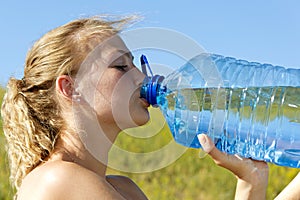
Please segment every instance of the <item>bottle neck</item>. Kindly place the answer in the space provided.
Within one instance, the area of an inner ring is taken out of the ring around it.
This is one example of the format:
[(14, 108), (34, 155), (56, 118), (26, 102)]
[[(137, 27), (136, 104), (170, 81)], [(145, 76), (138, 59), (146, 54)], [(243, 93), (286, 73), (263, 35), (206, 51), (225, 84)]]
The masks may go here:
[(164, 77), (159, 75), (156, 75), (152, 77), (146, 77), (143, 82), (140, 93), (141, 98), (142, 98), (146, 99), (149, 104), (155, 107), (156, 105), (157, 107), (157, 96), (159, 95), (161, 88), (161, 84), (164, 79)]

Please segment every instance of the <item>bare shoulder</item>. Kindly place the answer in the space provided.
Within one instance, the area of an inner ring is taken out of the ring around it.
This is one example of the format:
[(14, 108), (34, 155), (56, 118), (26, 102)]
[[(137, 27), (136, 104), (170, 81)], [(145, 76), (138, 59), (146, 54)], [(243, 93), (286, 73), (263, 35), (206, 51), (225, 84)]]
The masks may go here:
[(99, 176), (93, 172), (85, 168), (73, 163), (60, 161), (53, 161), (45, 164), (35, 169), (30, 173), (26, 177), (23, 182), (19, 191), (18, 198), (19, 200), (26, 199), (46, 199), (68, 199), (72, 200), (83, 199), (100, 199), (104, 197), (107, 199), (124, 199), (105, 179)]

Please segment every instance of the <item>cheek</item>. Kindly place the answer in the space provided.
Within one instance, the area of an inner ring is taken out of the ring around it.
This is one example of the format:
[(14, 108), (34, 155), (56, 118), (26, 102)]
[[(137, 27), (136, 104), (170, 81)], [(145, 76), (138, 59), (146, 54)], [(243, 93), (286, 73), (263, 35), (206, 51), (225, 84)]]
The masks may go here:
[(128, 110), (129, 106), (129, 100), (132, 93), (130, 87), (127, 87), (130, 85), (129, 80), (122, 78), (122, 75), (119, 73), (107, 73), (109, 74), (104, 74), (102, 78), (98, 82), (96, 91), (94, 97), (94, 103), (95, 101), (94, 107), (98, 115), (99, 119), (107, 120), (111, 120), (117, 118), (121, 115), (123, 116), (128, 114), (124, 110)]
[(135, 118), (137, 112), (142, 112), (136, 108), (140, 107), (139, 102), (139, 88), (132, 83), (132, 80), (128, 81), (124, 79), (122, 81), (122, 78), (115, 87), (112, 97), (112, 110), (113, 116), (118, 126), (122, 129), (128, 128), (131, 127), (136, 126)]
[(136, 91), (138, 87), (133, 82), (132, 78), (126, 74), (124, 75), (116, 80), (117, 81), (113, 83), (109, 86), (111, 90), (111, 98), (113, 106), (117, 106), (118, 107), (119, 105), (126, 106), (128, 110), (128, 108), (132, 100), (132, 96), (134, 96)]
[(111, 81), (112, 80), (107, 77), (107, 75), (100, 80), (99, 81), (96, 87), (95, 93), (93, 94), (94, 98), (94, 108), (97, 114), (101, 119), (110, 118), (112, 111), (111, 112), (112, 109), (113, 93), (116, 83)]
[(126, 87), (126, 83), (123, 82), (122, 84), (118, 84), (117, 88), (116, 86), (115, 88), (112, 95), (111, 104), (113, 111), (113, 115), (117, 120), (118, 121), (124, 121), (124, 119), (130, 119), (130, 108), (132, 103), (134, 103), (133, 93), (133, 91), (128, 87)]
[(95, 98), (97, 98), (97, 96), (100, 96), (102, 98), (101, 101), (99, 99), (98, 103), (103, 103), (102, 100), (105, 103), (109, 102), (110, 104), (113, 100), (115, 91), (121, 89), (118, 89), (120, 80), (122, 78), (122, 74), (120, 72), (116, 72), (108, 69), (102, 76), (97, 83), (96, 90), (97, 94), (95, 94)]

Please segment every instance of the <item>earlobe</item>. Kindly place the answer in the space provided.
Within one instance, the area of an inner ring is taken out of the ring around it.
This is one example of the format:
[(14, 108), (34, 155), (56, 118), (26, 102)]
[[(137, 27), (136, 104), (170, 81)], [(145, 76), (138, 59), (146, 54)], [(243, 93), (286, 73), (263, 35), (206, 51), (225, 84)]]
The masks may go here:
[(81, 103), (81, 97), (80, 93), (79, 93), (75, 91), (72, 95), (72, 100), (73, 100), (79, 103), (80, 101)]
[(72, 79), (69, 76), (65, 75), (61, 75), (63, 76), (59, 76), (56, 81), (56, 91), (62, 96), (67, 99), (72, 101), (72, 97), (74, 88), (73, 87), (73, 83)]

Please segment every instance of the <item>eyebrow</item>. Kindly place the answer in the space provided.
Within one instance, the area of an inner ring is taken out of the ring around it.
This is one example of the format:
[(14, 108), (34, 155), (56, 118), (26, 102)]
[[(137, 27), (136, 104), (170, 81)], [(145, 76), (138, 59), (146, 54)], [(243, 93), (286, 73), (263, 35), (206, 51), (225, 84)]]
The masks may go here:
[(120, 49), (116, 51), (118, 52), (130, 58), (131, 58), (132, 61), (134, 59), (134, 57), (130, 51), (126, 51), (122, 50), (121, 51)]

